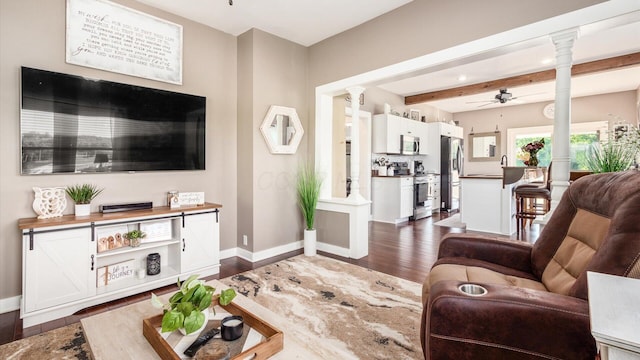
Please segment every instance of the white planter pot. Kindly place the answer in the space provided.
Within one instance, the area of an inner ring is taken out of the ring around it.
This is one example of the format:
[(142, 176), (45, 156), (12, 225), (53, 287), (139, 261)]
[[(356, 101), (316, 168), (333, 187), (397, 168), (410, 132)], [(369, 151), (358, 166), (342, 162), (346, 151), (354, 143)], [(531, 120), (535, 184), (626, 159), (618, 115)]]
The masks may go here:
[(75, 204), (75, 216), (86, 216), (90, 215), (90, 204)]
[[(191, 334), (199, 334), (205, 328), (208, 323), (210, 313), (209, 309), (205, 309), (207, 310), (202, 311), (205, 317), (204, 322), (200, 328)], [(177, 330), (179, 330), (181, 334), (187, 336), (186, 331), (184, 328), (180, 328)]]
[(315, 229), (309, 230), (305, 229), (304, 232), (304, 252), (305, 256), (315, 256), (316, 254), (316, 231)]

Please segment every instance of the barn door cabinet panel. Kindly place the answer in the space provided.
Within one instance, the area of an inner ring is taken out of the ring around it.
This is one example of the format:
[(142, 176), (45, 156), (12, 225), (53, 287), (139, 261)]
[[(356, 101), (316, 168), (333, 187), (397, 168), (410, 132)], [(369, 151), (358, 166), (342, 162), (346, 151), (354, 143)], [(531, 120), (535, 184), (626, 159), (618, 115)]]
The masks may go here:
[(33, 311), (89, 297), (95, 294), (95, 249), (91, 240), (91, 231), (88, 227), (61, 231), (26, 234), (23, 240), (25, 246), (23, 262), (24, 272), (24, 311)]

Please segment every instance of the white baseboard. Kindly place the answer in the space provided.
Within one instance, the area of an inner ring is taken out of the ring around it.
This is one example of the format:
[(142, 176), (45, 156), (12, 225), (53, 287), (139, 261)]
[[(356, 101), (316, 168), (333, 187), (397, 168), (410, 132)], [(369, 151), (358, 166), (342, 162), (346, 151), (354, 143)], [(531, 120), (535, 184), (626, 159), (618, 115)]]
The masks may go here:
[(242, 258), (251, 262), (255, 262), (259, 261), (283, 254), (288, 252), (300, 249), (303, 247), (303, 241), (302, 240), (279, 246), (253, 253), (241, 248), (237, 248), (238, 252), (237, 256)]
[[(225, 259), (233, 257), (239, 257), (250, 262), (255, 262), (303, 248), (303, 240), (279, 246), (254, 253), (248, 250), (238, 247), (228, 249), (220, 251), (220, 259)], [(325, 243), (317, 242), (317, 249), (321, 251), (348, 258), (350, 257), (350, 253), (349, 249)]]
[(232, 248), (220, 251), (220, 260), (225, 259), (237, 256), (238, 250), (237, 246), (236, 248), (235, 246), (234, 248)]
[(317, 250), (348, 258), (350, 257), (350, 252), (348, 248), (345, 248), (325, 243), (319, 242), (317, 242)]
[(8, 298), (0, 299), (0, 314), (12, 311), (19, 310), (20, 308), (20, 304), (21, 296), (16, 296)]

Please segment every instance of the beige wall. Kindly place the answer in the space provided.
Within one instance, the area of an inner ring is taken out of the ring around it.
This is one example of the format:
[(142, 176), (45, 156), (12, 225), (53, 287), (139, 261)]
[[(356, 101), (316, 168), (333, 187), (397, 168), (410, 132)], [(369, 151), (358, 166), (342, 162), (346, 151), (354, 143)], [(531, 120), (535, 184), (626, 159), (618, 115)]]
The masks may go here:
[[(299, 166), (303, 164), (307, 157), (308, 131), (309, 125), (307, 93), (308, 84), (307, 80), (308, 48), (258, 30), (251, 30), (239, 37), (239, 48), (242, 49), (243, 64), (238, 73), (246, 72), (252, 74), (250, 80), (245, 73), (239, 90), (243, 97), (239, 98), (239, 108), (243, 109), (238, 120), (242, 131), (238, 133), (239, 143), (246, 144), (250, 141), (252, 158), (240, 156), (238, 168), (238, 177), (243, 184), (239, 187), (240, 197), (238, 207), (239, 228), (238, 235), (241, 244), (242, 235), (250, 235), (247, 249), (256, 252), (291, 243), (302, 239), (303, 222), (296, 200), (295, 177)], [(288, 155), (272, 155), (264, 140), (259, 128), (271, 104), (296, 108), (305, 133), (296, 154)], [(250, 216), (254, 219), (251, 223), (241, 218)], [(244, 191), (252, 192), (252, 196), (245, 196)], [(243, 58), (250, 55), (250, 59)]]
[[(92, 204), (92, 211), (98, 211), (98, 204), (137, 201), (153, 201), (156, 206), (165, 204), (167, 190), (176, 189), (183, 191), (204, 191), (206, 201), (222, 204), (221, 221), (221, 249), (235, 247), (237, 182), (236, 173), (236, 38), (205, 26), (148, 7), (134, 1), (117, 1), (122, 4), (182, 25), (184, 29), (183, 68), (183, 85), (181, 86), (73, 65), (65, 63), (65, 0), (40, 1), (36, 0), (0, 1), (0, 8), (0, 172), (0, 300), (21, 294), (21, 237), (16, 225), (19, 218), (36, 216), (31, 207), (34, 198), (32, 187), (66, 186), (82, 182), (90, 182), (106, 189)], [(19, 107), (19, 66), (25, 66), (101, 79), (206, 96), (207, 100), (206, 117), (206, 171), (192, 172), (162, 172), (127, 174), (63, 175), (20, 176)], [(73, 213), (73, 205), (69, 204), (65, 213)]]
[[(472, 127), (476, 133), (495, 131), (497, 124), (502, 136), (500, 155), (505, 154), (507, 149), (507, 129), (536, 126), (553, 125), (553, 121), (543, 116), (543, 107), (551, 102), (536, 103), (512, 106), (506, 106), (483, 110), (455, 113), (452, 118), (464, 128), (465, 145), (469, 142), (468, 136)], [(614, 114), (630, 122), (635, 119), (636, 95), (635, 90), (615, 93), (577, 98), (572, 99), (571, 119), (573, 123), (601, 121), (616, 121), (610, 114)], [(465, 173), (495, 174), (500, 172), (500, 161), (469, 162), (469, 147), (465, 146)]]

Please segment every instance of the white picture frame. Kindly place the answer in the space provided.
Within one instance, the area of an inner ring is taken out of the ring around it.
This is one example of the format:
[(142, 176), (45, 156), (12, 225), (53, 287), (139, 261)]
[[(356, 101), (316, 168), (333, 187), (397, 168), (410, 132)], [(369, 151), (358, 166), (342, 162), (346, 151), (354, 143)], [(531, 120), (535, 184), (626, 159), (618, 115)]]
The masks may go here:
[(414, 109), (410, 109), (409, 112), (409, 117), (411, 120), (420, 121), (421, 121), (421, 114), (420, 110)]
[(149, 221), (140, 223), (140, 231), (144, 232), (147, 235), (141, 239), (141, 244), (159, 241), (163, 241), (172, 239), (172, 224), (171, 220), (159, 220), (157, 221)]
[(165, 82), (182, 85), (183, 26), (106, 0), (66, 0), (66, 62), (72, 64)]

